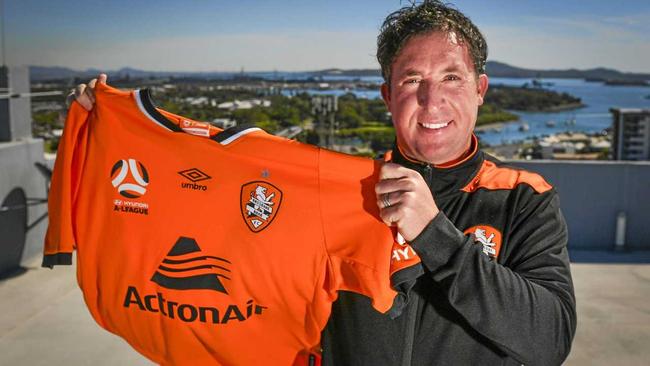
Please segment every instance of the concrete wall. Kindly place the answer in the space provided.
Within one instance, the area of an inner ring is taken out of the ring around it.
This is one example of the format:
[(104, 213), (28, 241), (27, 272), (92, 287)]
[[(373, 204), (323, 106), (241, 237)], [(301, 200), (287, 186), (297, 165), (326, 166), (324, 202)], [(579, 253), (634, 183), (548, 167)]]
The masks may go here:
[[(570, 248), (579, 249), (613, 249), (615, 241), (616, 219), (619, 212), (624, 211), (627, 216), (626, 245), (630, 249), (650, 249), (650, 162), (572, 162), (550, 161), (511, 161), (515, 165), (541, 174), (559, 191), (563, 211), (569, 226)], [(48, 164), (43, 157), (43, 140), (31, 138), (16, 142), (0, 143), (0, 202), (16, 187), (22, 188), (28, 198), (46, 198), (46, 179), (34, 166), (35, 161)], [(28, 231), (23, 256), (23, 262), (41, 255), (47, 220), (44, 220)], [(47, 210), (46, 205), (41, 204), (28, 207), (27, 225), (31, 224)], [(0, 247), (7, 240), (0, 237)]]
[[(41, 139), (28, 138), (21, 141), (0, 143), (0, 204), (14, 188), (22, 188), (28, 199), (46, 198), (46, 179), (37, 169), (34, 165), (35, 162), (45, 163), (43, 152), (43, 143)], [(25, 246), (22, 257), (24, 262), (36, 256), (42, 255), (43, 240), (48, 222), (46, 218), (27, 232)], [(27, 207), (27, 225), (31, 225), (47, 211), (47, 204), (39, 204)], [(0, 251), (5, 246), (9, 245), (7, 237), (0, 237)], [(9, 210), (3, 214), (12, 214)]]
[(627, 220), (626, 245), (628, 249), (650, 249), (650, 162), (573, 162), (551, 161), (510, 161), (515, 165), (541, 174), (560, 192), (561, 206), (569, 227), (569, 247), (577, 249), (612, 249), (615, 242), (616, 219), (619, 212), (625, 212)]

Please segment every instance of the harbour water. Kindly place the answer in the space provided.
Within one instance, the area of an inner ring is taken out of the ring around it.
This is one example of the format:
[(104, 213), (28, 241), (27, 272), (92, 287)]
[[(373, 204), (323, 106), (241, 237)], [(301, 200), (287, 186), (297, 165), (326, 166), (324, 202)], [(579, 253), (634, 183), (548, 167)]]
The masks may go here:
[[(491, 145), (496, 145), (518, 141), (522, 141), (536, 137), (569, 131), (573, 132), (600, 133), (613, 124), (609, 108), (650, 108), (650, 87), (636, 86), (609, 86), (599, 82), (587, 82), (581, 79), (542, 79), (543, 87), (560, 93), (564, 92), (580, 98), (585, 106), (578, 109), (554, 112), (527, 112), (511, 111), (520, 117), (520, 121), (513, 123), (505, 123), (499, 128), (489, 129), (480, 135), (481, 140)], [(340, 95), (351, 92), (361, 98), (380, 98), (379, 85), (383, 79), (379, 77), (361, 77), (357, 78), (338, 76), (333, 77), (323, 77), (323, 82), (349, 80), (353, 79), (377, 84), (377, 88), (373, 90), (344, 90), (336, 89), (322, 90), (312, 89), (303, 91), (313, 94), (331, 94)], [(490, 78), (490, 85), (521, 86), (525, 84), (532, 85), (532, 79), (518, 78)], [(521, 128), (522, 124), (528, 125), (527, 129)]]
[[(520, 121), (516, 123), (506, 124), (498, 131), (486, 132), (481, 135), (481, 140), (492, 145), (524, 140), (534, 137), (569, 131), (575, 132), (598, 133), (612, 126), (612, 119), (609, 108), (650, 108), (650, 99), (645, 98), (650, 94), (650, 87), (632, 86), (610, 86), (597, 82), (587, 82), (581, 79), (543, 79), (542, 83), (551, 83), (551, 85), (545, 85), (545, 88), (562, 93), (564, 92), (580, 98), (585, 107), (573, 110), (545, 113), (521, 112), (513, 111), (520, 117)], [(514, 86), (520, 86), (526, 83), (532, 83), (530, 79), (494, 78), (490, 80), (492, 85), (498, 84)], [(521, 131), (520, 125), (525, 122), (530, 128), (526, 131)]]

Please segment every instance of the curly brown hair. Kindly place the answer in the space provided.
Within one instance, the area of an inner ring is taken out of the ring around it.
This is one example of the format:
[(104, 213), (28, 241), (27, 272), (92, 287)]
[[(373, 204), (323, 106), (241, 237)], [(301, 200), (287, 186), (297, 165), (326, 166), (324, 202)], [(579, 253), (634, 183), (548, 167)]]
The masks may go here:
[(380, 33), (377, 39), (377, 58), (381, 66), (382, 75), (386, 83), (390, 84), (391, 66), (403, 46), (414, 36), (435, 32), (453, 33), (458, 36), (459, 40), (467, 45), (474, 67), (477, 76), (484, 73), (487, 56), (487, 44), (484, 37), (476, 26), (470, 19), (458, 10), (454, 8), (452, 4), (442, 2), (438, 0), (425, 0), (419, 4), (414, 1), (408, 6), (402, 8), (388, 15), (380, 29)]

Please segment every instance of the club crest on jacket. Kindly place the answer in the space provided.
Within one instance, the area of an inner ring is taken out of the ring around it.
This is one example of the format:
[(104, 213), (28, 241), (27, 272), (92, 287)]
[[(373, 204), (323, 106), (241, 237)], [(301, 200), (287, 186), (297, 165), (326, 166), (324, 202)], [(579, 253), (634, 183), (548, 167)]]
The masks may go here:
[(490, 257), (490, 259), (496, 259), (499, 254), (502, 242), (502, 235), (500, 231), (488, 225), (479, 225), (468, 228), (464, 232), (465, 235), (471, 235), (477, 244), (481, 244), (483, 247), (483, 253)]

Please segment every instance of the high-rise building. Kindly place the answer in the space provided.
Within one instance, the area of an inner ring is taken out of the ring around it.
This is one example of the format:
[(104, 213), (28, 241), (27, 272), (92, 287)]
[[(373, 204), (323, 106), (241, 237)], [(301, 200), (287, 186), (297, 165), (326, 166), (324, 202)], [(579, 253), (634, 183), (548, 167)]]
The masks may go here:
[(614, 108), (609, 110), (613, 116), (613, 160), (650, 160), (650, 109), (640, 109)]
[(31, 123), (32, 123), (30, 92), (29, 70), (27, 66), (0, 66), (0, 142), (16, 141), (22, 139), (32, 137)]

